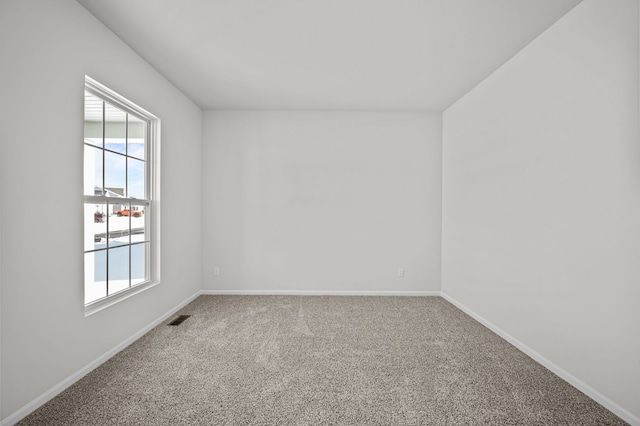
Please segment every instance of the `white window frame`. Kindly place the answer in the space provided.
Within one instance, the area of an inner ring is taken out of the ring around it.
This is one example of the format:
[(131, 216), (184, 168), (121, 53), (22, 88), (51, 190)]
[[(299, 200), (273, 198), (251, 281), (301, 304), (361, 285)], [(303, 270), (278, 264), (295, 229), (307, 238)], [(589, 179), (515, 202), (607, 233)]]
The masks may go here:
[[(145, 155), (147, 200), (138, 200), (126, 198), (127, 203), (131, 203), (130, 208), (137, 206), (145, 206), (145, 231), (148, 235), (149, 249), (146, 254), (146, 276), (148, 280), (124, 290), (89, 303), (85, 303), (85, 317), (90, 315), (152, 287), (160, 283), (160, 134), (161, 122), (159, 118), (86, 75), (85, 78), (85, 91), (130, 114), (146, 122), (146, 132), (145, 139), (146, 151)], [(124, 199), (102, 195), (84, 195), (83, 207), (88, 204), (121, 204)], [(85, 283), (83, 278), (83, 292), (84, 294)]]

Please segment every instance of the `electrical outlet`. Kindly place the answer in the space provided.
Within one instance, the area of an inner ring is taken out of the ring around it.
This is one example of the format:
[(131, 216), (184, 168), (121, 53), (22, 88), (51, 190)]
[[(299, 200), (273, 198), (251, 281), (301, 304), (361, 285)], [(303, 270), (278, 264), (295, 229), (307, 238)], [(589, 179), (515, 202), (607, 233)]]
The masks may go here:
[(220, 276), (220, 268), (218, 267), (214, 267), (213, 270), (213, 275), (216, 276)]
[(399, 268), (397, 272), (398, 277), (404, 277), (404, 268)]

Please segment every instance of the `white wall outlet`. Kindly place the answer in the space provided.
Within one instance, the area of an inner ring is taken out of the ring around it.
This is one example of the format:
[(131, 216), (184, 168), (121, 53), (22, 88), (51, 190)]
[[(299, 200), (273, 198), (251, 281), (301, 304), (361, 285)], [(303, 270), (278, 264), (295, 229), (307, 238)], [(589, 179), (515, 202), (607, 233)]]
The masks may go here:
[(213, 270), (213, 275), (216, 276), (220, 276), (220, 268), (218, 267), (214, 267)]
[(404, 277), (404, 268), (399, 268), (397, 272), (397, 276), (400, 277)]

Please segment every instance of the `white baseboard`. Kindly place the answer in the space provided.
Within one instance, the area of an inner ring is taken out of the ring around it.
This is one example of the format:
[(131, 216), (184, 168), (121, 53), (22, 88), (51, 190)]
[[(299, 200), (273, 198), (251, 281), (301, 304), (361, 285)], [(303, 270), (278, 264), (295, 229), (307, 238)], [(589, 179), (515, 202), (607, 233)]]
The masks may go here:
[(317, 291), (311, 290), (307, 291), (293, 290), (202, 290), (199, 294), (206, 295), (304, 295), (309, 296), (313, 295), (334, 296), (441, 296), (441, 291)]
[(442, 297), (511, 344), (567, 382), (622, 419), (633, 426), (640, 426), (640, 418), (636, 416), (586, 384), (534, 350), (507, 333), (475, 312), (443, 292), (440, 293)]
[(90, 363), (62, 381), (24, 406), (1, 421), (0, 426), (12, 426), (56, 396), (90, 372), (102, 364), (171, 316), (199, 296), (200, 291), (171, 309), (160, 317)]

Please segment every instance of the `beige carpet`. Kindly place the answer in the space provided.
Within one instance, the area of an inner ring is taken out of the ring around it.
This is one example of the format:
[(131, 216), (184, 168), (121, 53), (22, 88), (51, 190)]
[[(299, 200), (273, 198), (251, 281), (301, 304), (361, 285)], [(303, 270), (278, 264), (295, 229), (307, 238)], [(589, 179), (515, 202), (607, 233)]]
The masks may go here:
[(179, 313), (193, 315), (179, 326), (160, 325), (22, 421), (22, 425), (308, 425), (324, 424), (365, 425), (618, 425), (624, 422), (441, 298), (435, 297), (231, 296), (201, 296)]

